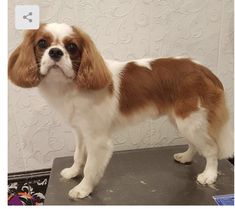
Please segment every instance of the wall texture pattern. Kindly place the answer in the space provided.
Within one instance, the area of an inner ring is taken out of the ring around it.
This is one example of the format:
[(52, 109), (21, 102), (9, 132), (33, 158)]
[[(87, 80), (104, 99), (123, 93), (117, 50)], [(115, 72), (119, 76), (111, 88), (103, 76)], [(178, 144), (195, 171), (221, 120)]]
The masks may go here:
[[(35, 0), (9, 0), (9, 53), (22, 41), (22, 31), (17, 31), (14, 27), (14, 4), (38, 4), (40, 8), (41, 22), (62, 22), (80, 26), (92, 37), (103, 56), (110, 59), (127, 60), (148, 57), (183, 56), (189, 56), (199, 61), (211, 69), (223, 82), (228, 96), (232, 116), (233, 113), (233, 66), (234, 62), (233, 55), (233, 0), (111, 0)], [(72, 155), (74, 148), (74, 142), (72, 130), (62, 122), (59, 117), (47, 104), (39, 94), (37, 89), (24, 89), (14, 86), (9, 81), (9, 172), (13, 172), (51, 167), (53, 159), (60, 156)], [(147, 120), (133, 127), (114, 133), (113, 139), (115, 150), (123, 150), (159, 146), (181, 144), (185, 142), (164, 116), (157, 121)]]

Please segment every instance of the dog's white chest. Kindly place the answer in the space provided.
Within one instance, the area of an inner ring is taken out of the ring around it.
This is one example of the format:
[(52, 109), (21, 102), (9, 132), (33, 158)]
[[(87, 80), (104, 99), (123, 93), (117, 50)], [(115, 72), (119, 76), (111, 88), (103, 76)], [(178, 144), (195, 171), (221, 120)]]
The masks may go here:
[(51, 70), (47, 77), (44, 78), (40, 84), (39, 87), (40, 92), (42, 95), (50, 104), (54, 108), (67, 120), (71, 120), (71, 116), (72, 118), (75, 113), (75, 109), (74, 105), (77, 98), (77, 91), (75, 91), (75, 88), (73, 83), (64, 77), (64, 75), (58, 69), (54, 70)]

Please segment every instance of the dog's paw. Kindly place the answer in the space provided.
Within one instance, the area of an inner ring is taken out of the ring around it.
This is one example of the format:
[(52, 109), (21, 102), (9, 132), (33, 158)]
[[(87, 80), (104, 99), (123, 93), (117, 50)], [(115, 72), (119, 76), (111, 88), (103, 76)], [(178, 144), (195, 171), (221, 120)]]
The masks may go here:
[(69, 191), (69, 194), (68, 194), (70, 198), (74, 200), (84, 198), (88, 196), (92, 191), (93, 190), (89, 187), (82, 186), (79, 184)]
[(207, 184), (209, 185), (215, 183), (217, 178), (217, 174), (216, 172), (204, 171), (204, 172), (200, 174), (197, 176), (197, 180), (200, 184), (204, 185)]
[(182, 152), (184, 153), (180, 153), (174, 154), (174, 159), (178, 162), (183, 163), (181, 164), (190, 163), (192, 160), (191, 156), (189, 156), (187, 152)]
[(63, 169), (60, 173), (62, 177), (66, 179), (70, 179), (75, 177), (79, 175), (80, 174), (78, 170), (73, 168), (74, 167), (69, 167), (71, 168), (67, 168)]

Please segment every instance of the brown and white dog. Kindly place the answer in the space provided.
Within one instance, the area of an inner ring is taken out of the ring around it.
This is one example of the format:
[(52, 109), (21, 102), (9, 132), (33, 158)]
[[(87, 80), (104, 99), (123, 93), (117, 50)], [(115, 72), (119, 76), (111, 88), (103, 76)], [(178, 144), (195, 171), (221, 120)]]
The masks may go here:
[(74, 199), (87, 197), (99, 182), (112, 155), (112, 141), (110, 136), (113, 129), (136, 121), (141, 121), (148, 117), (155, 119), (163, 115), (168, 115), (189, 144), (188, 150), (174, 155), (175, 160), (184, 163), (191, 161), (197, 151), (206, 158), (206, 168), (196, 179), (202, 184), (211, 184), (216, 181), (218, 160), (232, 156), (233, 152), (233, 136), (228, 124), (229, 114), (225, 99), (223, 86), (219, 79), (208, 69), (202, 65), (187, 58), (174, 58), (142, 59), (125, 62), (121, 62), (110, 60), (104, 60), (88, 35), (78, 28), (64, 24), (52, 23), (50, 24), (42, 24), (38, 30), (30, 30), (26, 32), (23, 42), (15, 50), (11, 55), (9, 61), (9, 78), (16, 85), (27, 88), (37, 86), (44, 97), (64, 118), (77, 133), (76, 148), (74, 155), (74, 164), (69, 168), (62, 169), (61, 174), (64, 178), (69, 179), (81, 174), (84, 174), (83, 180), (69, 192), (69, 196)]

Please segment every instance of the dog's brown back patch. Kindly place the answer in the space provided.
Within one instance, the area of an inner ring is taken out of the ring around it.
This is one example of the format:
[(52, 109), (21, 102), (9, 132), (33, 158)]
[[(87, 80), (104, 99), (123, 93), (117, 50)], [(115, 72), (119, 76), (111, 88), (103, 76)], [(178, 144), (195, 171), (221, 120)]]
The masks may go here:
[(120, 100), (119, 107), (122, 114), (129, 115), (148, 106), (150, 104), (154, 104), (160, 114), (168, 113), (172, 110), (178, 116), (185, 118), (193, 111), (198, 110), (198, 102), (208, 109), (213, 109), (212, 105), (218, 103), (223, 93), (223, 86), (219, 80), (210, 70), (203, 66), (195, 63), (189, 59), (160, 58), (162, 59), (157, 59), (150, 62), (151, 70), (143, 66), (139, 66), (133, 62), (128, 63), (122, 73), (120, 89)]

